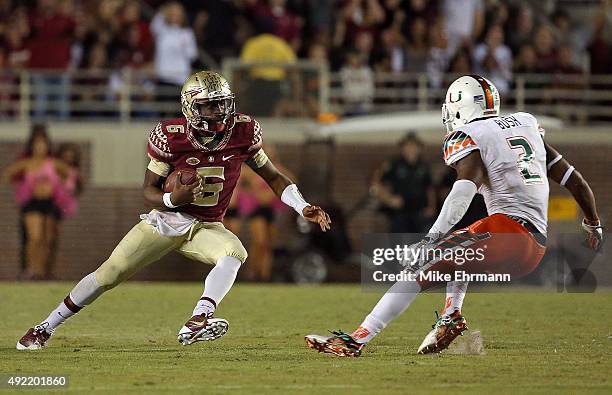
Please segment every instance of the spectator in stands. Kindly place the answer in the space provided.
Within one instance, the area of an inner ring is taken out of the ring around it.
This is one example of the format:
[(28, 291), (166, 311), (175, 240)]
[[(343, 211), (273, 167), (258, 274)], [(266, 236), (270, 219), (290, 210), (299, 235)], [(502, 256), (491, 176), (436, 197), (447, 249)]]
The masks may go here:
[[(525, 44), (520, 48), (518, 57), (514, 65), (514, 70), (516, 74), (533, 74), (542, 73), (543, 71), (540, 67), (536, 52), (533, 46), (529, 44)], [(540, 81), (532, 82), (534, 81), (527, 80), (525, 84), (525, 88), (537, 93), (537, 97), (527, 98), (525, 100), (525, 104), (536, 104), (541, 102), (542, 98), (543, 89), (546, 85)]]
[(110, 56), (113, 62), (113, 67), (128, 67), (132, 69), (140, 69), (148, 66), (153, 58), (154, 49), (152, 43), (150, 46), (147, 40), (142, 40), (143, 30), (139, 28), (138, 24), (129, 24), (124, 27), (119, 35), (110, 43)]
[(367, 32), (361, 32), (356, 35), (353, 48), (359, 52), (365, 63), (369, 65), (373, 65), (373, 59), (374, 39), (374, 35)]
[(236, 57), (239, 52), (239, 46), (237, 32), (246, 23), (240, 23), (239, 16), (241, 10), (234, 1), (196, 1), (191, 12), (196, 14), (194, 25), (194, 30), (199, 46), (207, 53), (216, 61), (219, 65), (224, 57)]
[(102, 43), (98, 41), (89, 51), (83, 69), (83, 73), (73, 78), (73, 85), (74, 99), (80, 104), (85, 104), (85, 107), (81, 107), (79, 111), (75, 111), (75, 115), (96, 116), (101, 116), (105, 115), (105, 111), (100, 109), (99, 107), (90, 103), (99, 102), (104, 102), (108, 96), (108, 74), (107, 70), (109, 67), (107, 55), (107, 47)]
[(550, 16), (551, 22), (551, 27), (554, 37), (555, 42), (559, 43), (563, 42), (569, 45), (573, 45), (577, 43), (574, 42), (575, 37), (571, 27), (571, 21), (568, 13), (563, 9), (558, 9)]
[(153, 39), (149, 27), (149, 23), (142, 18), (142, 12), (140, 2), (136, 1), (129, 1), (124, 4), (119, 15), (119, 34), (127, 28), (135, 27), (138, 32), (138, 46), (148, 53), (153, 45)]
[(4, 32), (4, 39), (3, 46), (6, 52), (6, 59), (7, 65), (10, 69), (17, 70), (27, 68), (29, 64), (31, 56), (30, 48), (28, 48), (26, 40), (29, 34), (29, 25), (25, 8), (18, 8), (13, 12)]
[(314, 40), (320, 39), (322, 37), (331, 37), (332, 29), (335, 16), (334, 13), (337, 0), (308, 0), (306, 4), (308, 11), (308, 24), (310, 29), (308, 31)]
[(509, 23), (506, 32), (506, 36), (508, 39), (508, 44), (516, 56), (523, 45), (531, 43), (533, 34), (534, 23), (533, 18), (533, 12), (529, 5), (525, 4), (521, 4), (518, 9), (515, 10), (516, 16), (514, 19), (514, 23)]
[(426, 70), (427, 61), (429, 56), (429, 46), (427, 34), (427, 26), (425, 18), (413, 18), (409, 28), (409, 33), (407, 41), (405, 54), (406, 58), (405, 65), (405, 70), (411, 72), (422, 72)]
[[(487, 7), (484, 27), (483, 31), (489, 31), (492, 26), (498, 25), (504, 29), (508, 23), (509, 17), (509, 5), (505, 2), (497, 1)], [(480, 37), (476, 37), (477, 40)]]
[(11, 71), (19, 71), (28, 67), (30, 59), (30, 51), (26, 44), (26, 40), (29, 33), (29, 25), (25, 8), (19, 7), (10, 14), (4, 28), (3, 37), (0, 35), (0, 52), (2, 52), (2, 64), (0, 64), (0, 71), (2, 71), (2, 75), (0, 75), (0, 115), (12, 117), (18, 113), (19, 91), (19, 76)]
[(421, 159), (422, 141), (413, 133), (408, 133), (400, 142), (400, 156), (384, 163), (375, 176), (372, 188), (382, 205), (382, 210), (390, 219), (390, 232), (395, 233), (416, 233), (425, 231), (425, 226), (435, 212), (436, 198), (429, 165)]
[[(302, 114), (312, 118), (316, 118), (320, 112), (319, 103), (320, 76), (318, 72), (306, 71), (304, 78), (304, 99), (305, 107), (301, 106), (305, 109), (306, 113)], [(329, 64), (329, 60), (327, 48), (326, 46), (320, 43), (314, 43), (309, 47), (308, 54), (308, 60), (318, 64)]]
[[(259, 66), (251, 68), (247, 81), (238, 81), (239, 85), (243, 84), (245, 91), (241, 97), (244, 102), (240, 103), (242, 111), (259, 116), (269, 116), (274, 113), (283, 88), (285, 86), (289, 92), (294, 82), (291, 75), (283, 67), (265, 66)], [(291, 47), (283, 39), (264, 30), (262, 33), (247, 40), (242, 50), (240, 58), (245, 63), (269, 62), (289, 65), (295, 63), (297, 56)]]
[(381, 5), (382, 5), (384, 12), (384, 18), (383, 22), (379, 25), (379, 29), (386, 30), (391, 28), (401, 30), (403, 26), (406, 19), (406, 15), (404, 10), (402, 6), (402, 0), (383, 0)]
[(460, 49), (456, 52), (454, 57), (451, 59), (450, 64), (449, 72), (458, 75), (463, 75), (468, 74), (473, 72), (472, 59), (469, 49), (464, 47)]
[(182, 85), (189, 76), (192, 69), (191, 65), (197, 57), (198, 52), (194, 33), (188, 25), (184, 9), (181, 3), (174, 1), (163, 5), (152, 21), (150, 27), (155, 40), (155, 71), (157, 79), (158, 99), (175, 102), (180, 93)]
[(426, 65), (429, 82), (432, 88), (441, 88), (444, 81), (444, 74), (448, 68), (452, 53), (448, 45), (448, 38), (446, 33), (441, 24), (435, 24), (430, 31), (430, 47), (428, 60)]
[(303, 19), (286, 8), (286, 0), (264, 0), (262, 1), (256, 1), (248, 10), (253, 17), (256, 30), (261, 31), (267, 31), (281, 38), (291, 46), (294, 52), (298, 52), (302, 43), (302, 37)]
[(537, 55), (534, 47), (530, 44), (526, 44), (521, 46), (518, 53), (518, 57), (514, 63), (514, 69), (515, 73), (520, 74), (530, 74), (539, 73), (543, 71), (539, 67)]
[(553, 33), (550, 27), (546, 25), (538, 27), (534, 37), (534, 44), (539, 67), (542, 72), (549, 73), (554, 70), (556, 61), (556, 55), (554, 38)]
[(405, 43), (399, 27), (392, 27), (380, 33), (381, 35), (381, 42), (374, 54), (375, 70), (379, 72), (390, 72), (399, 73), (404, 71), (406, 62)]
[(512, 64), (513, 62), (511, 50), (504, 44), (504, 34), (501, 25), (495, 25), (490, 27), (485, 37), (485, 41), (476, 46), (473, 53), (475, 69), (476, 73), (482, 75), (491, 80), (503, 95), (509, 90), (512, 77)]
[(384, 10), (378, 0), (346, 0), (341, 3), (341, 7), (338, 12), (333, 41), (334, 46), (339, 48), (356, 47), (356, 39), (360, 33), (365, 33), (371, 36), (371, 41), (374, 41), (375, 30), (378, 25), (384, 22), (385, 15)]
[(412, 22), (416, 19), (422, 19), (426, 21), (426, 24), (433, 25), (439, 17), (439, 0), (404, 0), (400, 3), (406, 18), (404, 25), (404, 32), (409, 32), (408, 27), (412, 25)]
[(373, 70), (367, 64), (361, 52), (355, 49), (347, 51), (345, 64), (340, 71), (340, 76), (342, 87), (342, 98), (345, 105), (345, 115), (349, 116), (366, 114), (370, 112), (372, 108), (375, 87)]
[(610, 37), (610, 33), (612, 30), (612, 25), (607, 17), (606, 3), (602, 2), (601, 7), (595, 15), (592, 22), (593, 28), (593, 32), (592, 37), (587, 47), (590, 58), (590, 72), (593, 74), (601, 74), (612, 73), (612, 43)]
[[(69, 115), (69, 96), (70, 82), (68, 74), (53, 75), (45, 74), (44, 71), (62, 72), (67, 70), (70, 64), (72, 39), (75, 29), (75, 20), (69, 15), (65, 14), (61, 3), (53, 0), (37, 0), (37, 6), (30, 15), (30, 36), (28, 42), (28, 46), (30, 53), (29, 67), (34, 69), (45, 70), (39, 73), (32, 73), (32, 83), (34, 102), (34, 117), (43, 118), (47, 116), (51, 108), (57, 109), (57, 115), (62, 119), (66, 119)], [(51, 98), (55, 102), (49, 106)]]
[(582, 70), (574, 64), (573, 54), (573, 50), (569, 44), (565, 44), (560, 46), (557, 50), (557, 57), (554, 70), (554, 73), (559, 74), (567, 75), (568, 74), (582, 74)]
[(444, 0), (442, 7), (443, 14), (448, 41), (448, 47), (452, 57), (456, 50), (463, 46), (470, 46), (480, 35), (484, 27), (485, 12), (483, 0)]
[(54, 243), (58, 210), (54, 200), (54, 195), (68, 174), (68, 167), (62, 162), (55, 159), (51, 156), (50, 144), (45, 130), (34, 130), (27, 143), (25, 156), (12, 164), (3, 171), (3, 181), (9, 182), (14, 180), (18, 180), (15, 193), (16, 200), (21, 209), (25, 233), (25, 258), (26, 266), (23, 278), (37, 280), (46, 278), (49, 274), (48, 267), (51, 255), (51, 248)]

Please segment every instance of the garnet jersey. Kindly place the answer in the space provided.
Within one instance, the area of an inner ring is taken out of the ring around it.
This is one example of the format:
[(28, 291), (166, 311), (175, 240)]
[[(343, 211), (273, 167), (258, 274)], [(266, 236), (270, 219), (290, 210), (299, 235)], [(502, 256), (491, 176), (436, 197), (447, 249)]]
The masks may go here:
[(506, 116), (494, 117), (471, 122), (445, 136), (443, 152), (445, 163), (450, 166), (474, 150), (479, 150), (483, 162), (487, 171), (487, 180), (477, 191), (483, 195), (489, 216), (496, 213), (519, 216), (531, 222), (541, 232), (545, 234), (547, 229), (547, 213), (549, 190), (546, 165), (546, 153), (543, 140), (543, 132), (534, 116), (523, 111)]
[(261, 148), (262, 142), (262, 132), (259, 123), (251, 117), (243, 114), (235, 114), (235, 125), (229, 132), (205, 135), (189, 127), (186, 118), (180, 118), (162, 121), (150, 132), (148, 144), (148, 154), (151, 159), (148, 169), (161, 176), (165, 177), (171, 172), (177, 169), (195, 169), (203, 180), (203, 197), (190, 204), (181, 206), (174, 210), (189, 214), (205, 222), (213, 222), (222, 221), (229, 204), (233, 192), (239, 178), (242, 163), (248, 160), (251, 165), (261, 168), (267, 159)]

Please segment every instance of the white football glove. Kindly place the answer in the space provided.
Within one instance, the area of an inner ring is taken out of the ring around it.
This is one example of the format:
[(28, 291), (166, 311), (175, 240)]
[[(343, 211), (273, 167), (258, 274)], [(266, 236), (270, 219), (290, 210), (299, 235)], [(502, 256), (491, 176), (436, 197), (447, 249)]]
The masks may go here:
[(586, 219), (583, 219), (582, 226), (583, 230), (587, 233), (586, 240), (586, 245), (595, 251), (597, 251), (600, 249), (603, 242), (603, 227), (600, 221), (593, 225), (587, 224)]
[(439, 239), (441, 235), (432, 235), (434, 234), (426, 236), (420, 241), (409, 246), (407, 256), (404, 257), (401, 263), (404, 267), (406, 271), (414, 273), (418, 272), (423, 267), (427, 261), (427, 252), (433, 248), (433, 244)]

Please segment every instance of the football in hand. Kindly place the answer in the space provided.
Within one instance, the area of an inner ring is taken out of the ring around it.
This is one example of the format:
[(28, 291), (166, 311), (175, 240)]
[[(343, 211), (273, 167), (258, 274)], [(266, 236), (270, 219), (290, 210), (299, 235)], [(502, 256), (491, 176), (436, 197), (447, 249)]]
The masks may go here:
[(175, 184), (176, 179), (180, 172), (180, 180), (181, 184), (185, 185), (189, 185), (197, 181), (198, 175), (196, 171), (191, 169), (176, 169), (170, 174), (169, 174), (164, 183), (163, 188), (164, 192), (172, 192)]

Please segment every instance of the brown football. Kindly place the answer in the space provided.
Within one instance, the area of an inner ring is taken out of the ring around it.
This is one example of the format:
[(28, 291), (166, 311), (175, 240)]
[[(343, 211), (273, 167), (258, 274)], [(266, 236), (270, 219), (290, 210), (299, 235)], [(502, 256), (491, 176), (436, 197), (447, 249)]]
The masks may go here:
[(172, 192), (174, 187), (176, 178), (177, 178), (179, 173), (181, 174), (180, 182), (184, 185), (189, 185), (193, 183), (197, 180), (197, 173), (195, 170), (187, 168), (188, 169), (177, 169), (172, 172), (167, 178), (164, 184), (163, 188), (164, 192)]

